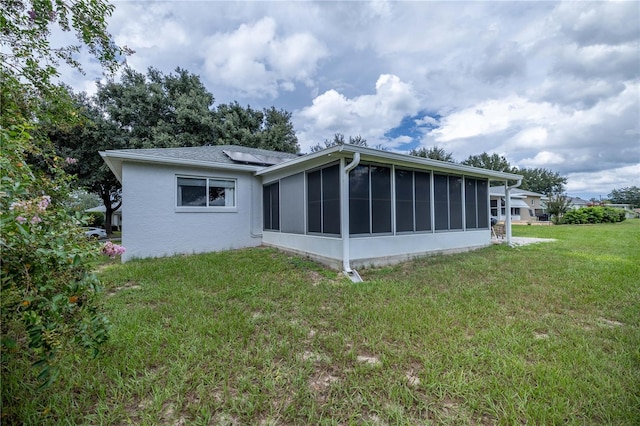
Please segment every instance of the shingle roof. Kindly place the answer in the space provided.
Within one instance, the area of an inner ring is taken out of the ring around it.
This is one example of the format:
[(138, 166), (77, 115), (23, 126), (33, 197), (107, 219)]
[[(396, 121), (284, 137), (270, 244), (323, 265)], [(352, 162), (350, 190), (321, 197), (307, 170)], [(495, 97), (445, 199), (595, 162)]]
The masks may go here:
[(173, 148), (157, 148), (117, 150), (121, 153), (133, 153), (137, 155), (148, 156), (170, 159), (191, 160), (230, 164), (238, 164), (233, 160), (222, 151), (225, 150), (257, 155), (282, 158), (283, 160), (297, 158), (297, 154), (278, 152), (262, 149), (233, 145), (217, 145), (215, 146), (181, 147)]

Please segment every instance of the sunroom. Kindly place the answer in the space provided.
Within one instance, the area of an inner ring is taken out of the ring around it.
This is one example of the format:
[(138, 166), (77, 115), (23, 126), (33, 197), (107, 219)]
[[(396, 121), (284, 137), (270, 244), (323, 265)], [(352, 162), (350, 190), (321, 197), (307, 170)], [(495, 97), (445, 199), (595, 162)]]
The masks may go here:
[(491, 244), (489, 190), (490, 181), (496, 180), (505, 184), (505, 192), (511, 190), (507, 183), (520, 182), (523, 176), (350, 145), (341, 145), (258, 171), (263, 183), (263, 244), (308, 255), (335, 268), (343, 270), (355, 280), (359, 278), (353, 268), (365, 266), (391, 264), (427, 254), (463, 251), (482, 247)]

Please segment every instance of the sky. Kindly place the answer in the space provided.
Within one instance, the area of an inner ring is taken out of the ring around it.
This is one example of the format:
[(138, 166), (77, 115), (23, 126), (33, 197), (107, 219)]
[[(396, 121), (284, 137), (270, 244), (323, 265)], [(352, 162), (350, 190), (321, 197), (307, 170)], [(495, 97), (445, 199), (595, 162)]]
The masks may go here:
[[(151, 66), (169, 74), (179, 67), (199, 76), (218, 104), (236, 102), (256, 108), (273, 107), (290, 111), (302, 152), (339, 132), (347, 137), (361, 135), (371, 147), (379, 145), (395, 152), (408, 153), (411, 149), (437, 146), (452, 154), (457, 161), (485, 152), (505, 156), (512, 166), (549, 169), (567, 177), (566, 193), (587, 199), (605, 197), (614, 189), (640, 185), (640, 1), (582, 2), (458, 2), (415, 1), (411, 2), (366, 1), (316, 2), (286, 1), (234, 2), (201, 1), (114, 1), (115, 11), (109, 19), (109, 30), (117, 43), (135, 50), (126, 63), (141, 73)], [(94, 93), (101, 71), (95, 61), (82, 57), (86, 75), (64, 71), (62, 79), (76, 90)]]

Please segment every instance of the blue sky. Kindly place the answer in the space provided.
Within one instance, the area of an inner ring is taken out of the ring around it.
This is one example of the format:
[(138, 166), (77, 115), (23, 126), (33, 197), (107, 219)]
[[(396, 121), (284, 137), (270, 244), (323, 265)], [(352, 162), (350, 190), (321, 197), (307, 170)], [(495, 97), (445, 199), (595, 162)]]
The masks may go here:
[[(381, 145), (393, 151), (408, 152), (411, 148), (440, 146), (460, 161), (483, 152), (503, 154), (514, 166), (548, 168), (568, 177), (567, 193), (585, 198), (605, 196), (613, 189), (640, 184), (640, 2), (386, 2), (311, 2), (117, 1), (108, 25), (117, 43), (137, 51), (127, 60), (130, 66), (143, 73), (150, 65), (168, 73), (180, 66), (198, 75), (219, 104), (236, 101), (257, 108), (273, 106), (293, 112), (293, 121), (303, 152), (337, 132), (365, 137), (371, 146)], [(86, 76), (66, 71), (62, 79), (77, 90), (95, 91), (95, 80), (102, 77), (94, 62), (85, 60)]]

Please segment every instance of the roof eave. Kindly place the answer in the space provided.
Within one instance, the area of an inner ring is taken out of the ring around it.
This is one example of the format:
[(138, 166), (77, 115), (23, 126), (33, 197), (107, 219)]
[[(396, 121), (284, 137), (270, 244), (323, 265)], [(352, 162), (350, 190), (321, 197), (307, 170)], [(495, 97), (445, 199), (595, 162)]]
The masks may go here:
[(518, 180), (523, 179), (523, 176), (509, 173), (501, 172), (437, 160), (378, 150), (371, 148), (347, 144), (335, 146), (288, 161), (256, 171), (256, 175), (261, 175), (268, 174), (309, 161), (324, 156), (330, 156), (338, 154), (360, 153), (361, 157), (361, 161), (367, 161), (378, 162), (382, 159), (391, 161), (395, 164), (410, 166), (422, 165), (437, 171), (456, 171), (464, 174), (477, 176), (488, 177), (492, 180)]
[(99, 153), (117, 178), (122, 184), (122, 163), (126, 161), (157, 164), (176, 165), (197, 167), (214, 168), (224, 170), (251, 172), (255, 172), (264, 168), (260, 166), (239, 164), (232, 164), (210, 161), (206, 161), (190, 159), (164, 157), (152, 155), (146, 155), (129, 151), (122, 151), (115, 150), (111, 151), (103, 151)]

